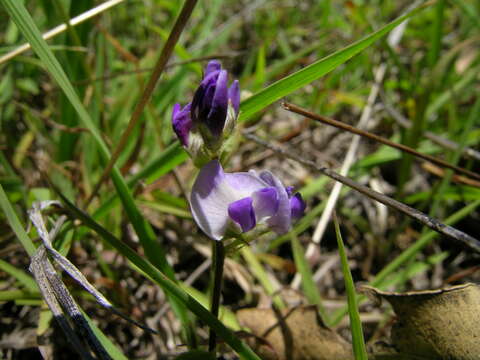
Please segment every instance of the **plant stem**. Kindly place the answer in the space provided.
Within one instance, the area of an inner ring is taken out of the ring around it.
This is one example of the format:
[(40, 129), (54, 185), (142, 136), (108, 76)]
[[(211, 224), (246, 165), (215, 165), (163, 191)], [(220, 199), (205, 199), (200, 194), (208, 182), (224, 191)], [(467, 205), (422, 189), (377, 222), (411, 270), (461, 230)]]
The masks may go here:
[[(212, 246), (212, 281), (211, 304), (211, 312), (214, 317), (218, 318), (219, 309), (220, 305), (220, 300), (222, 283), (223, 269), (224, 265), (225, 253), (223, 242), (214, 240)], [(214, 330), (210, 327), (209, 340), (209, 351), (215, 354), (216, 350), (216, 334)]]

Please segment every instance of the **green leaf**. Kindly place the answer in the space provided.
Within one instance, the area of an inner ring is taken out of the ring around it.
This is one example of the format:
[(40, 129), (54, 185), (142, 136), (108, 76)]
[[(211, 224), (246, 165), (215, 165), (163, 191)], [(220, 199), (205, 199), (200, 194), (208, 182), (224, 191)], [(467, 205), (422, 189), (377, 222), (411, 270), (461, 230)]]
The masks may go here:
[(36, 248), (35, 246), (25, 231), (23, 226), (17, 216), (0, 183), (0, 205), (5, 215), (10, 226), (19, 240), (22, 244), (25, 249), (30, 256), (34, 254)]
[(268, 276), (257, 257), (253, 252), (249, 246), (245, 246), (240, 249), (241, 256), (245, 259), (249, 269), (263, 287), (268, 295), (271, 297), (273, 302), (278, 309), (283, 309), (286, 307), (281, 297), (277, 294), (275, 294), (277, 291)]
[(239, 121), (246, 121), (255, 114), (274, 102), (284, 97), (328, 73), (347, 61), (368, 47), (383, 36), (407, 19), (416, 14), (430, 3), (421, 6), (396, 19), (368, 36), (300, 70), (272, 84), (245, 100), (241, 104), (241, 111)]
[(191, 311), (209, 326), (244, 359), (261, 359), (246, 345), (230, 330), (211, 314), (206, 308), (165, 275), (161, 272), (150, 262), (139, 255), (127, 245), (116, 238), (116, 237), (86, 214), (76, 207), (66, 198), (62, 194), (58, 193), (67, 209), (74, 217), (82, 221), (82, 223), (97, 232), (109, 245), (113, 247), (130, 261), (151, 279), (155, 282), (169, 295), (176, 298), (180, 303)]
[(28, 291), (34, 293), (39, 291), (38, 287), (34, 279), (29, 275), (22, 270), (17, 268), (3, 260), (0, 259), (0, 269), (14, 277), (24, 286), (25, 286)]
[(368, 356), (366, 350), (363, 332), (357, 305), (357, 299), (354, 282), (348, 265), (348, 260), (345, 249), (338, 222), (334, 215), (334, 223), (339, 253), (347, 296), (348, 308), (352, 338), (352, 343), (354, 355), (356, 360), (368, 360)]
[[(432, 242), (440, 234), (435, 231), (429, 230), (416, 241), (415, 243), (405, 250), (380, 271), (373, 280), (369, 282), (369, 285), (375, 287), (381, 287), (388, 277), (399, 269), (403, 265), (415, 258), (415, 257), (421, 250)], [(473, 212), (480, 204), (480, 200), (473, 202), (462, 208), (447, 218), (443, 223), (447, 225), (452, 225), (456, 223)], [(348, 308), (343, 308), (336, 311), (333, 316), (332, 325), (337, 325), (348, 311)], [(362, 301), (367, 298), (361, 297)]]
[(105, 335), (91, 319), (83, 310), (82, 313), (92, 330), (95, 335), (109, 355), (111, 356), (113, 360), (126, 360), (128, 359), (110, 339)]
[(313, 278), (313, 275), (307, 260), (305, 256), (305, 251), (303, 247), (299, 241), (294, 231), (290, 232), (292, 250), (295, 263), (297, 270), (301, 275), (302, 283), (302, 287), (307, 298), (310, 304), (316, 305), (321, 316), (323, 321), (328, 324), (329, 323), (326, 312), (322, 304), (320, 293), (316, 284)]
[[(42, 61), (50, 73), (59, 85), (77, 113), (82, 123), (89, 131), (99, 149), (102, 160), (106, 163), (110, 157), (110, 153), (100, 134), (90, 116), (83, 105), (78, 95), (75, 91), (66, 74), (41, 35), (33, 20), (22, 3), (15, 0), (1, 0), (10, 15), (30, 44), (32, 48)], [(174, 272), (172, 268), (168, 263), (166, 259), (165, 253), (158, 240), (151, 226), (142, 215), (136, 205), (132, 195), (118, 168), (114, 166), (111, 174), (114, 185), (121, 200), (128, 216), (150, 261), (170, 278), (174, 279)], [(182, 306), (173, 302), (172, 307), (184, 325), (184, 329), (189, 329), (189, 320)]]

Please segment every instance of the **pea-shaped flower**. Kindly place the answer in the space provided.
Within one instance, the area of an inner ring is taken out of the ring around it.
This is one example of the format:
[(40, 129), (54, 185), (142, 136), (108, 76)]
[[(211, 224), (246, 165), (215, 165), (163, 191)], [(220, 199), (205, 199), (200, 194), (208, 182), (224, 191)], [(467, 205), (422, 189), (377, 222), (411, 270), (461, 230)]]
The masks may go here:
[[(219, 149), (222, 144), (225, 137), (229, 135), (234, 126), (239, 113), (240, 93), (238, 80), (233, 81), (230, 87), (228, 87), (228, 74), (226, 70), (222, 70), (220, 62), (213, 60), (206, 65), (204, 77), (194, 95), (192, 102), (187, 104), (182, 110), (180, 104), (176, 104), (173, 109), (172, 118), (172, 122), (173, 128), (182, 145), (194, 156), (201, 146), (205, 145), (210, 151), (215, 152)], [(200, 141), (198, 137), (199, 133), (202, 136)]]
[(233, 173), (225, 173), (219, 161), (212, 160), (201, 169), (192, 188), (190, 199), (191, 210), (194, 218), (199, 227), (211, 238), (215, 240), (221, 240), (229, 228), (242, 232), (246, 232), (252, 229), (258, 224), (264, 224), (276, 233), (281, 234), (288, 232), (293, 221), (304, 215), (305, 203), (299, 193), (293, 194), (291, 187), (286, 188), (279, 179), (266, 170), (259, 173), (254, 171)]

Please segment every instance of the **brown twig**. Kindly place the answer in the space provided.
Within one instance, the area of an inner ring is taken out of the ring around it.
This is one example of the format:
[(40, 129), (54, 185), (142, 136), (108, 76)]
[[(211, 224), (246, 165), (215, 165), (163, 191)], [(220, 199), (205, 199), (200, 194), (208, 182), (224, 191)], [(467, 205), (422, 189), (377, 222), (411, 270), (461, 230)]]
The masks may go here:
[(89, 205), (91, 201), (96, 195), (100, 187), (109, 175), (114, 165), (121, 153), (131, 133), (138, 122), (144, 109), (148, 102), (162, 73), (185, 26), (198, 0), (186, 0), (170, 34), (160, 54), (155, 66), (152, 74), (144, 90), (140, 99), (135, 107), (128, 125), (114, 151), (98, 182), (95, 186), (92, 192), (88, 198), (85, 206)]
[(56, 122), (44, 116), (43, 120), (49, 125), (63, 132), (72, 133), (88, 132), (90, 131), (86, 128), (80, 127), (70, 127)]
[(324, 175), (349, 187), (391, 208), (395, 209), (416, 220), (424, 225), (465, 245), (476, 252), (480, 253), (480, 241), (469, 235), (459, 230), (444, 224), (438, 220), (427, 215), (418, 210), (371, 189), (337, 173), (329, 168), (318, 166), (314, 161), (303, 159), (297, 155), (290, 149), (287, 150), (275, 145), (269, 143), (252, 134), (244, 132), (244, 136), (260, 145), (270, 149), (285, 157), (289, 158), (312, 168)]
[[(430, 173), (442, 178), (446, 176), (445, 171), (444, 169), (433, 164), (428, 162), (424, 162), (421, 166), (422, 166), (422, 168)], [(464, 176), (454, 174), (452, 177), (452, 181), (456, 183), (458, 183), (480, 188), (480, 182), (469, 178)]]
[(455, 171), (476, 179), (480, 181), (480, 175), (476, 173), (460, 167), (451, 164), (445, 161), (429, 155), (420, 153), (417, 151), (409, 147), (402, 144), (395, 143), (387, 139), (364, 130), (361, 130), (352, 126), (330, 118), (308, 111), (293, 104), (284, 102), (282, 106), (287, 110), (309, 118), (350, 132), (373, 140), (402, 151), (431, 162), (437, 165), (454, 170)]

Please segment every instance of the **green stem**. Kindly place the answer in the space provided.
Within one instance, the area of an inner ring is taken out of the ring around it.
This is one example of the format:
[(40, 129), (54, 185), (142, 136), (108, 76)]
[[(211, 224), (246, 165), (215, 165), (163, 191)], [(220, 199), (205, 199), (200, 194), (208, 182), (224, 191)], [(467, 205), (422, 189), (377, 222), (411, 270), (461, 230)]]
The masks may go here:
[[(220, 303), (221, 292), (223, 271), (225, 256), (225, 251), (224, 246), (222, 241), (215, 241), (214, 239), (212, 246), (212, 286), (213, 286), (211, 294), (211, 312), (214, 317), (218, 318)], [(209, 340), (209, 351), (215, 354), (216, 350), (216, 334), (214, 330), (210, 327)]]

